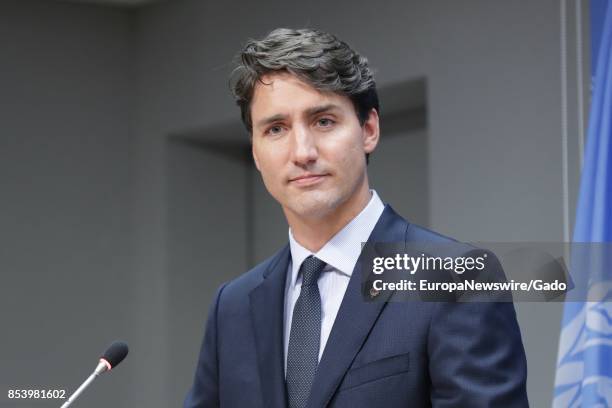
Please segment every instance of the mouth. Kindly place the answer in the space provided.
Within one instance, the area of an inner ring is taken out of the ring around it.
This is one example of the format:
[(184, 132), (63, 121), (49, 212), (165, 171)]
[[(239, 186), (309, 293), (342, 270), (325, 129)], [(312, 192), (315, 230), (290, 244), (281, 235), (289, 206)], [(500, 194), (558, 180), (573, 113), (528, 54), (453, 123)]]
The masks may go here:
[(304, 174), (297, 177), (291, 178), (288, 183), (298, 186), (310, 186), (318, 183), (322, 181), (329, 174)]

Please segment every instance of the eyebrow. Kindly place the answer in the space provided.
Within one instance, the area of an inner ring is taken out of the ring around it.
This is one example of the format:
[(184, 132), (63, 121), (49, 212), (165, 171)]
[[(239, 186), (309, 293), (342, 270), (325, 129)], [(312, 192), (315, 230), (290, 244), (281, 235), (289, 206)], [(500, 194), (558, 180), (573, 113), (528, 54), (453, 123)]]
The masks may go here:
[(284, 119), (288, 116), (287, 115), (281, 114), (278, 114), (265, 118), (257, 122), (257, 127), (262, 127), (268, 124), (279, 121)]
[[(326, 105), (317, 106), (309, 108), (305, 111), (305, 116), (313, 116), (323, 112), (340, 109), (338, 105), (331, 103)], [(269, 117), (263, 119), (257, 122), (257, 127), (262, 127), (268, 124), (286, 119), (288, 115), (280, 114), (276, 114)]]
[(337, 105), (332, 103), (324, 105), (313, 107), (306, 110), (306, 116), (313, 116), (328, 111), (340, 109), (341, 108)]

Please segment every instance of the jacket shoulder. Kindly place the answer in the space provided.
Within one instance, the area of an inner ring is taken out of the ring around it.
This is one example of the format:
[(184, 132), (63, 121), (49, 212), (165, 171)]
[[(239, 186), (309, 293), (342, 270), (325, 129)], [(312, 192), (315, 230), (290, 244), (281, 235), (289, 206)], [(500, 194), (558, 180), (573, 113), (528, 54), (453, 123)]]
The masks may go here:
[(435, 254), (447, 256), (459, 256), (467, 254), (475, 250), (480, 249), (468, 243), (462, 242), (429, 229), (415, 224), (409, 224), (406, 233), (406, 237), (405, 241), (407, 245), (425, 249), (431, 254)]
[(419, 225), (410, 223), (406, 231), (406, 242), (413, 241), (435, 242), (440, 243), (459, 243), (456, 239), (449, 237)]
[(246, 296), (253, 289), (261, 283), (264, 278), (264, 275), (269, 269), (274, 267), (277, 263), (282, 261), (286, 255), (288, 250), (288, 245), (286, 245), (276, 253), (239, 276), (225, 283), (223, 289), (223, 296)]

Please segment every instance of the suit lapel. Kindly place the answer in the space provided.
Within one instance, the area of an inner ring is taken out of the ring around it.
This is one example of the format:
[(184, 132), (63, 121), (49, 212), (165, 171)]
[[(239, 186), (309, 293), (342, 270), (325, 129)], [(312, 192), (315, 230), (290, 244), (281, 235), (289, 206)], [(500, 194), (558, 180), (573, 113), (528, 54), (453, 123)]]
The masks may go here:
[(283, 327), (284, 323), (284, 300), (285, 282), (290, 255), (288, 244), (275, 258), (263, 275), (263, 281), (249, 293), (252, 319), (255, 336), (260, 379), (265, 407), (283, 407), (287, 406), (285, 383), (284, 367)]
[[(375, 302), (365, 302), (362, 296), (362, 273), (359, 260), (352, 274), (350, 280), (320, 362), (310, 396), (308, 407), (323, 407), (328, 404), (357, 353), (361, 348), (377, 318), (386, 304), (385, 299), (380, 298)], [(387, 205), (369, 238), (368, 244), (379, 242), (404, 242), (408, 224)], [(383, 292), (382, 296), (390, 297), (390, 292)]]

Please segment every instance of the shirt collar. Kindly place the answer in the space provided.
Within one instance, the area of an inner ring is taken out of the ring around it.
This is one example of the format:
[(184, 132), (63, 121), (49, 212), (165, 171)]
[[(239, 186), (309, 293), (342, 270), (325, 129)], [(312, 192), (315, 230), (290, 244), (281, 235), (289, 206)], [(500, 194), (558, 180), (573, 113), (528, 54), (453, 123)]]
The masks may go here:
[(375, 190), (370, 190), (372, 194), (371, 199), (363, 210), (328, 241), (317, 253), (313, 253), (298, 243), (294, 238), (289, 228), (289, 241), (292, 260), (291, 277), (291, 284), (295, 285), (299, 269), (302, 263), (308, 256), (313, 255), (325, 262), (328, 266), (325, 268), (332, 267), (341, 273), (350, 277), (361, 252), (362, 244), (366, 242), (384, 210), (384, 205)]

